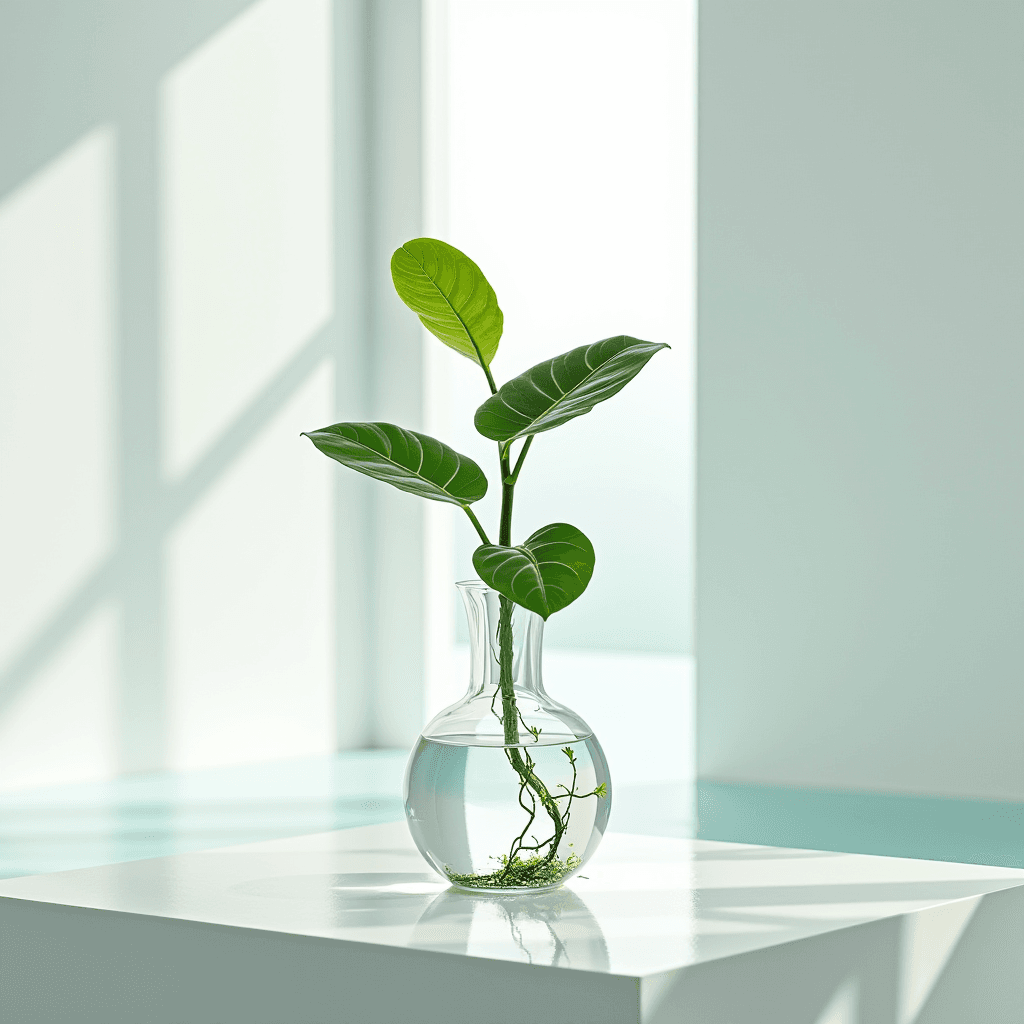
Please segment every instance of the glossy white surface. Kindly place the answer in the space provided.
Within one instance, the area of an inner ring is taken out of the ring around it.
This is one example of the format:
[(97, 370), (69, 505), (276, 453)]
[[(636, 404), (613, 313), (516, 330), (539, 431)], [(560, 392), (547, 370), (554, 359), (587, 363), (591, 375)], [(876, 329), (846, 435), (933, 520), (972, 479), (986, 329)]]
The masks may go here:
[(501, 898), (455, 893), (430, 870), (412, 845), (404, 821), (308, 836), (0, 882), (0, 912), (4, 897), (259, 930), (640, 977), (658, 974), (1022, 885), (1024, 870), (687, 840), (610, 834), (582, 876), (550, 896)]
[(0, 982), (5, 1018), (28, 1024), (240, 1024), (288, 1020), (289, 1024), (504, 1024), (514, 1019), (544, 1024), (942, 1024), (1019, 1020), (1024, 998), (1023, 870), (640, 836), (610, 834), (581, 877), (543, 897), (506, 898), (455, 893), (417, 855), (403, 821), (0, 882)]

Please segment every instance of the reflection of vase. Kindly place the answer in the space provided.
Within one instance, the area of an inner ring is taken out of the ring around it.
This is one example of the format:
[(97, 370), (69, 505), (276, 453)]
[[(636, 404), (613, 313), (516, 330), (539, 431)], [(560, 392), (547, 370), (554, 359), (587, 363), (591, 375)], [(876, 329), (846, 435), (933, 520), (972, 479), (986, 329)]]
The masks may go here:
[(264, 900), (285, 900), (293, 908), (291, 920), (316, 928), (384, 928), (410, 925), (417, 921), (428, 906), (445, 887), (445, 883), (427, 871), (390, 870), (386, 868), (357, 872), (280, 875), (250, 880), (231, 887), (235, 891)]
[[(441, 712), (426, 726), (411, 755), (405, 777), (405, 808), (412, 837), (428, 862), (461, 889), (499, 893), (539, 892), (555, 888), (578, 871), (594, 852), (608, 823), (612, 788), (604, 755), (591, 729), (577, 714), (549, 698), (541, 677), (542, 618), (506, 600), (478, 580), (459, 584), (469, 620), (471, 666), (469, 691), (460, 701)], [(513, 695), (516, 714), (505, 715)]]
[(597, 921), (583, 900), (570, 889), (563, 888), (541, 894), (495, 897), (467, 893), (449, 889), (432, 900), (417, 921), (409, 945), (419, 949), (496, 959), (519, 959), (531, 964), (607, 972), (610, 966), (606, 941)]

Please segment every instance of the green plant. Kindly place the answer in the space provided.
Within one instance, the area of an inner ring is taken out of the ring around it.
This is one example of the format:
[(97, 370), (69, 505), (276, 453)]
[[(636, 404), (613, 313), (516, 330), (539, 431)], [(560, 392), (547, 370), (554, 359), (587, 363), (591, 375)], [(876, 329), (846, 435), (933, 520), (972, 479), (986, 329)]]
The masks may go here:
[[(391, 258), (391, 272), (398, 295), (415, 312), (428, 331), (482, 368), (491, 394), (475, 411), (475, 429), (497, 443), (502, 505), (496, 543), (492, 543), (470, 506), (485, 495), (489, 483), (477, 463), (434, 438), (388, 423), (339, 423), (305, 434), (320, 451), (348, 467), (422, 497), (460, 506), (482, 540), (472, 559), (481, 579), (500, 594), (498, 630), (500, 713), (508, 759), (520, 782), (519, 803), (531, 818), (492, 875), (450, 876), (461, 884), (485, 887), (547, 884), (573, 868), (573, 854), (563, 863), (557, 856), (573, 799), (604, 797), (603, 786), (589, 793), (575, 793), (575, 765), (571, 748), (564, 749), (573, 767), (573, 786), (553, 794), (536, 774), (534, 761), (520, 741), (519, 716), (512, 676), (512, 615), (516, 604), (547, 618), (576, 600), (590, 583), (596, 558), (592, 544), (577, 527), (557, 522), (537, 530), (519, 545), (512, 546), (512, 513), (515, 488), (527, 454), (536, 436), (590, 411), (623, 388), (664, 345), (622, 335), (580, 347), (540, 363), (498, 387), (489, 369), (503, 333), (503, 317), (496, 295), (478, 266), (462, 252), (439, 240), (422, 238), (406, 242)], [(522, 843), (537, 814), (538, 803), (551, 820), (553, 836), (531, 847)], [(519, 439), (522, 443), (513, 467), (510, 448)], [(530, 797), (532, 809), (523, 803), (524, 794)]]

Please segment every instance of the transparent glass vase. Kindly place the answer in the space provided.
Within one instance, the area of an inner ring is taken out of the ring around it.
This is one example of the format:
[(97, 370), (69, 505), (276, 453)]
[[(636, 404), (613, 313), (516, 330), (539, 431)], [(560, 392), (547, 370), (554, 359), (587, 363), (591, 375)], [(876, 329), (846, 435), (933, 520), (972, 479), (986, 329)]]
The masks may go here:
[(464, 600), (470, 632), (470, 686), (465, 696), (429, 721), (412, 751), (405, 775), (405, 810), (412, 837), (426, 860), (460, 890), (501, 894), (540, 892), (556, 888), (581, 869), (594, 853), (607, 825), (611, 802), (611, 781), (602, 748), (587, 723), (575, 712), (551, 699), (544, 689), (541, 670), (544, 619), (503, 598), (479, 580), (456, 584)]

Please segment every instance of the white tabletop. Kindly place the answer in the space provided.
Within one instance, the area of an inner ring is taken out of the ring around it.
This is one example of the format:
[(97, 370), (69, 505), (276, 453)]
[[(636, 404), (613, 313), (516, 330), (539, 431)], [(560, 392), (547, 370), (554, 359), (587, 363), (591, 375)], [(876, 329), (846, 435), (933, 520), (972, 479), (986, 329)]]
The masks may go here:
[(1024, 870), (610, 833), (583, 874), (562, 889), (540, 897), (500, 897), (457, 893), (426, 866), (402, 822), (3, 881), (0, 897), (261, 930), (643, 977), (1024, 884)]

